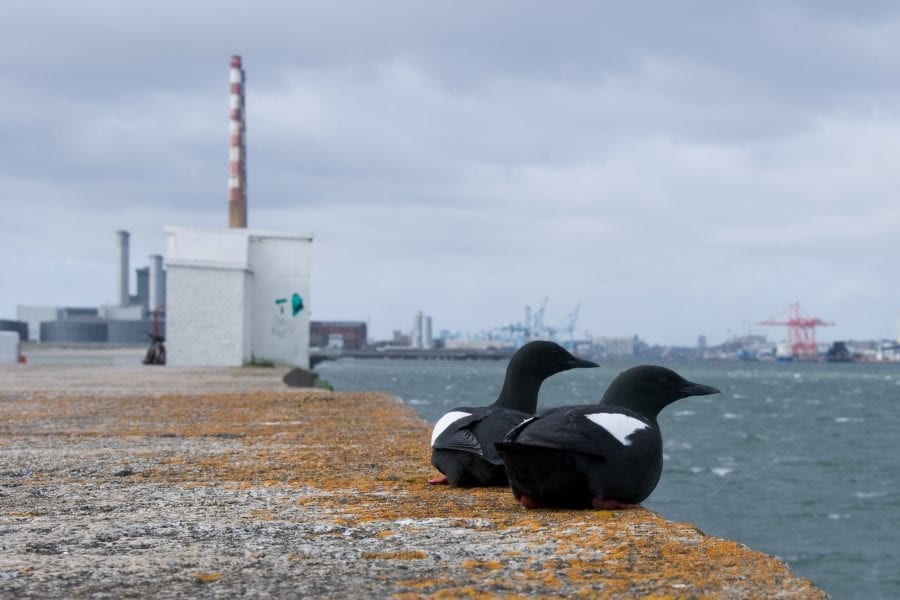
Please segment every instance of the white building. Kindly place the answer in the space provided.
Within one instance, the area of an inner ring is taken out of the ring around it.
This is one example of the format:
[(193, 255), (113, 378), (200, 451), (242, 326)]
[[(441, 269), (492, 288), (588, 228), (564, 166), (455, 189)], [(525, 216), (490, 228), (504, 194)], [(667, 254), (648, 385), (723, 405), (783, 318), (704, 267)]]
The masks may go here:
[(0, 331), (0, 364), (13, 364), (18, 363), (20, 354), (20, 344), (19, 333), (15, 331)]
[(166, 281), (167, 365), (235, 366), (266, 362), (307, 368), (309, 364), (309, 309), (311, 237), (241, 229), (203, 230), (167, 227)]

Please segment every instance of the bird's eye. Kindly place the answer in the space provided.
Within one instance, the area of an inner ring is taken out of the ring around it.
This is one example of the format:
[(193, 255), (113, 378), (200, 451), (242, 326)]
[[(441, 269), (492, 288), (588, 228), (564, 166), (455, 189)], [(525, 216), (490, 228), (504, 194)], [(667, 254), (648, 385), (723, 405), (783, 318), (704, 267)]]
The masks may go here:
[(670, 382), (670, 378), (667, 376), (663, 376), (660, 380), (660, 384), (663, 386), (667, 386)]

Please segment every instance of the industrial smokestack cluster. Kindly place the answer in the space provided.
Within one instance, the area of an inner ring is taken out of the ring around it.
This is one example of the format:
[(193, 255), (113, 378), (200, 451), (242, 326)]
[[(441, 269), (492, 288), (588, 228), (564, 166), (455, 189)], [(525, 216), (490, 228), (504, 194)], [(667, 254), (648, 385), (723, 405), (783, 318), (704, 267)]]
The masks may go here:
[(116, 231), (119, 259), (116, 274), (116, 296), (115, 307), (124, 308), (140, 305), (149, 313), (162, 309), (165, 302), (165, 272), (163, 268), (163, 256), (155, 254), (149, 255), (150, 264), (148, 268), (137, 269), (137, 296), (130, 296), (129, 264), (130, 258), (130, 233), (125, 230)]
[(229, 228), (247, 228), (247, 198), (245, 124), (244, 81), (244, 73), (240, 56), (235, 54), (231, 58), (230, 81), (230, 136), (229, 159)]

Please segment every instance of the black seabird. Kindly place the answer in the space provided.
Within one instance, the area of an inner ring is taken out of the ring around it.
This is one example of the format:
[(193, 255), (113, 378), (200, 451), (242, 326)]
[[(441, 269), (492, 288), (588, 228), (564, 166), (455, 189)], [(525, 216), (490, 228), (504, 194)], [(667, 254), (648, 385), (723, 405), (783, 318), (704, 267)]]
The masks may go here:
[(434, 426), (431, 438), (432, 456), (431, 462), (444, 476), (429, 480), (429, 483), (465, 487), (504, 485), (508, 484), (503, 462), (495, 447), (495, 443), (502, 440), (508, 431), (533, 414), (536, 409), (539, 389), (543, 381), (551, 375), (574, 368), (597, 367), (596, 363), (575, 357), (559, 345), (548, 341), (532, 341), (522, 346), (510, 359), (501, 391), (496, 401), (488, 406), (473, 408), (466, 407), (456, 408), (442, 416)]
[(514, 496), (527, 508), (550, 507), (573, 508), (623, 508), (635, 506), (649, 496), (659, 481), (662, 468), (662, 442), (657, 416), (662, 409), (680, 398), (719, 393), (717, 388), (688, 381), (665, 367), (645, 365), (631, 368), (619, 374), (610, 385), (599, 404), (584, 406), (568, 406), (551, 409), (518, 425), (496, 446), (504, 460)]

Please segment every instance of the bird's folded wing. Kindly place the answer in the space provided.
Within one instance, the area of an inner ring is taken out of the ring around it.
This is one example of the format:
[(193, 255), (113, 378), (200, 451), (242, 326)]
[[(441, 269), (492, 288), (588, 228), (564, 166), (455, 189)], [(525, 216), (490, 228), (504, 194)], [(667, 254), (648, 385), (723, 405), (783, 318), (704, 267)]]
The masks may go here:
[(441, 449), (456, 450), (483, 455), (482, 447), (471, 430), (471, 426), (481, 418), (480, 416), (471, 415), (471, 416), (459, 419), (446, 428), (435, 440), (433, 447), (435, 449)]
[(514, 440), (520, 443), (599, 456), (607, 456), (619, 450), (620, 445), (610, 433), (585, 417), (582, 410), (568, 410), (546, 414), (536, 418), (521, 428)]

